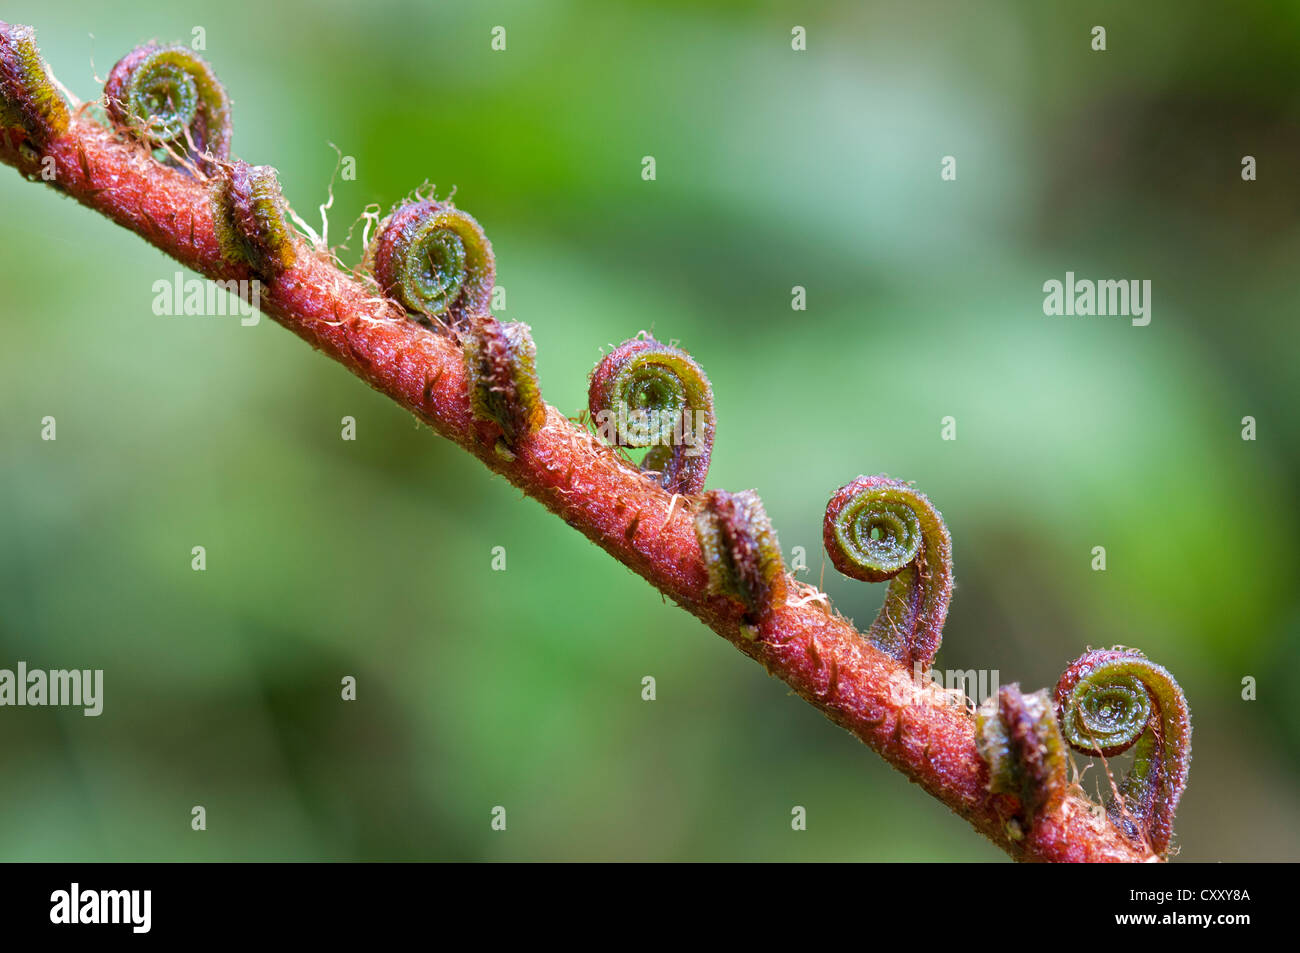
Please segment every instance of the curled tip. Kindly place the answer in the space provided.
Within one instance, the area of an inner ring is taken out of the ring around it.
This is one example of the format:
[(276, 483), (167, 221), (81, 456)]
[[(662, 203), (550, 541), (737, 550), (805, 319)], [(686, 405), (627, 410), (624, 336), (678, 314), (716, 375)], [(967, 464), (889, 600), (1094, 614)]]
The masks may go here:
[(989, 789), (991, 793), (1013, 795), (1019, 801), (1016, 816), (1019, 824), (1011, 827), (1013, 839), (1024, 834), (1020, 824), (1032, 824), (1036, 813), (1060, 800), (1067, 788), (1067, 768), (1065, 744), (1058, 726), (1052, 701), (1045, 690), (1025, 695), (1017, 684), (1002, 686), (996, 697), (990, 697), (976, 713), (976, 746), (981, 756), (989, 765)]
[(13, 25), (0, 21), (0, 127), (21, 127), (30, 138), (42, 143), (66, 131), (70, 119), (67, 104), (52, 82), (37, 48), (33, 29), (29, 26)]
[(155, 148), (165, 150), (167, 164), (181, 167), (190, 162), (206, 173), (229, 157), (232, 128), (229, 97), (207, 62), (186, 47), (148, 44), (136, 48), (114, 66), (104, 87), (108, 115), (117, 128)]
[(772, 603), (774, 582), (785, 570), (778, 540), (756, 491), (750, 490), (733, 493), (722, 490), (710, 490), (702, 496), (703, 508), (695, 515), (695, 527), (708, 573), (710, 595), (726, 595), (740, 601), (746, 608), (745, 619), (755, 623)]
[(469, 384), (471, 409), (475, 419), (484, 425), (483, 432), (484, 439), (498, 439), (507, 455), (521, 436), (539, 429), (545, 421), (545, 410), (536, 373), (535, 348), (528, 325), (516, 322), (502, 324), (489, 315), (476, 315), (469, 319), (463, 337), (463, 351)]
[(1090, 650), (1069, 666), (1055, 688), (1055, 700), (1063, 737), (1070, 746), (1083, 754), (1112, 757), (1133, 748), (1134, 760), (1115, 797), (1107, 802), (1107, 813), (1113, 823), (1134, 841), (1145, 841), (1155, 853), (1166, 854), (1172, 837), (1174, 814), (1186, 784), (1191, 754), (1191, 717), (1181, 687), (1168, 671), (1133, 649)]
[(917, 663), (928, 669), (939, 647), (953, 585), (951, 541), (942, 517), (927, 498), (906, 483), (883, 476), (861, 476), (835, 493), (827, 505), (823, 529), (825, 547), (837, 570), (852, 578), (872, 582), (891, 581), (885, 602), (866, 635), (877, 647), (908, 667)]
[(400, 206), (383, 224), (367, 255), (368, 265), (384, 293), (394, 298), (409, 312), (443, 320), (452, 327), (464, 326), (469, 316), (487, 312), (495, 279), (495, 263), (491, 245), (481, 227), (470, 215), (446, 203), (425, 199)]
[(279, 185), (276, 170), (269, 166), (254, 166), (237, 159), (214, 185), (214, 219), (224, 258), (229, 262), (244, 261), (265, 277), (274, 277), (293, 265), (297, 255), (297, 240), (285, 217), (287, 207)]
[(589, 387), (589, 412), (604, 441), (613, 445), (632, 448), (651, 448), (640, 466), (643, 471), (656, 473), (659, 483), (671, 493), (697, 493), (703, 488), (710, 462), (715, 429), (712, 388), (701, 367), (685, 352), (648, 337), (628, 340), (608, 354), (592, 372)]

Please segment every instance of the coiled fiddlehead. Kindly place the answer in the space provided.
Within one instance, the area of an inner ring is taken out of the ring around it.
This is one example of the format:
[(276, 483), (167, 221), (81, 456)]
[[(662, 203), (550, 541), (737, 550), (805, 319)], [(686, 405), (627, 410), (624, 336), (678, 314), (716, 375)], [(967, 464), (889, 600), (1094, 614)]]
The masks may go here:
[(1176, 808), (1186, 784), (1191, 752), (1191, 721), (1184, 694), (1172, 674), (1135, 650), (1119, 648), (1086, 652), (1067, 669), (1055, 688), (1055, 698), (1062, 734), (1071, 747), (1084, 754), (1110, 757), (1134, 748), (1134, 762), (1106, 806), (1110, 820), (1132, 840), (1145, 843), (1161, 856), (1168, 851)]
[(293, 265), (297, 254), (297, 240), (285, 217), (286, 207), (275, 169), (269, 166), (251, 166), (237, 159), (214, 187), (214, 221), (217, 235), (225, 260), (248, 262), (258, 274), (271, 278)]
[(657, 473), (658, 482), (671, 493), (695, 493), (702, 490), (710, 463), (715, 427), (712, 390), (706, 374), (686, 352), (648, 337), (631, 339), (618, 346), (600, 362), (591, 374), (589, 389), (589, 412), (605, 442), (622, 447), (650, 449), (640, 465), (643, 472)]
[(825, 547), (838, 571), (852, 578), (873, 582), (891, 581), (883, 605), (866, 634), (874, 645), (904, 665), (928, 669), (939, 647), (953, 585), (951, 540), (941, 516), (926, 497), (907, 484), (884, 476), (861, 476), (838, 491), (828, 503), (823, 527)]
[(471, 411), (481, 426), (481, 435), (485, 442), (494, 441), (499, 453), (509, 457), (520, 436), (540, 428), (545, 421), (545, 410), (536, 373), (535, 348), (527, 325), (520, 323), (502, 323), (488, 315), (478, 315), (469, 319), (463, 338), (463, 352), (469, 385)]
[(759, 497), (753, 490), (732, 493), (722, 490), (713, 490), (703, 495), (703, 508), (695, 515), (695, 526), (708, 574), (710, 594), (727, 596), (738, 600), (745, 605), (745, 622), (756, 623), (772, 602), (774, 583), (785, 570), (779, 543)]
[(115, 125), (154, 148), (164, 150), (168, 164), (182, 168), (189, 162), (206, 174), (229, 157), (232, 128), (229, 97), (207, 62), (186, 47), (149, 45), (138, 47), (115, 65), (104, 87), (108, 114)]
[(28, 136), (39, 143), (61, 134), (68, 128), (69, 114), (66, 103), (51, 81), (35, 43), (35, 34), (31, 27), (13, 25), (0, 21), (0, 127), (21, 127)]
[(1045, 690), (1023, 695), (1016, 683), (1001, 687), (997, 696), (988, 699), (976, 713), (976, 748), (989, 766), (989, 789), (991, 793), (1013, 795), (1018, 799), (1018, 808), (1007, 827), (1012, 840), (1020, 840), (1040, 810), (1048, 809), (1065, 794), (1067, 787), (1066, 749), (1056, 718), (1053, 704)]
[(487, 312), (495, 279), (495, 262), (491, 245), (481, 227), (470, 215), (450, 205), (425, 198), (399, 207), (383, 224), (367, 255), (369, 268), (385, 294), (396, 299), (408, 312), (443, 320), (452, 327), (464, 326), (469, 316)]

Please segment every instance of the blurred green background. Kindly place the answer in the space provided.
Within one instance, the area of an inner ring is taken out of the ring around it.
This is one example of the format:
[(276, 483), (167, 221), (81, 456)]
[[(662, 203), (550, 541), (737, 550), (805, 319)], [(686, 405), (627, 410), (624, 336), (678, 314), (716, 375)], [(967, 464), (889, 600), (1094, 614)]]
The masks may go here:
[[(545, 397), (576, 414), (600, 351), (644, 329), (683, 342), (713, 378), (719, 429), (710, 486), (759, 489), (786, 551), (806, 547), (812, 584), (821, 578), (820, 516), (830, 491), (864, 471), (914, 480), (941, 507), (953, 535), (958, 583), (938, 667), (992, 668), (1028, 689), (1049, 685), (1087, 645), (1136, 645), (1177, 674), (1193, 708), (1195, 756), (1177, 827), (1182, 860), (1300, 859), (1300, 619), (1295, 492), (1300, 473), (1295, 286), (1300, 203), (1296, 4), (1241, 3), (1211, 16), (1174, 3), (738, 3), (40, 2), (6, 0), (4, 19), (31, 25), (60, 80), (89, 100), (117, 58), (145, 39), (188, 42), (196, 25), (234, 101), (236, 153), (278, 167), (289, 200), (314, 224), (340, 149), (357, 160), (357, 180), (335, 182), (330, 234), (336, 242), (369, 202), (390, 206), (427, 178), (481, 220), (496, 247), (508, 318), (532, 324)], [(0, 666), (104, 668), (106, 711), (0, 709), (0, 856), (4, 859), (671, 859), (998, 860), (1002, 854), (712, 633), (517, 491), (269, 321), (154, 316), (152, 283), (177, 267), (138, 239), (3, 168), (0, 249)], [(1044, 318), (1042, 283), (1067, 272), (1154, 282), (1151, 326), (1116, 318)], [(865, 626), (884, 593), (826, 570), (824, 586), (842, 611)], [(190, 831), (190, 806), (206, 806), (208, 831)], [(1108, 51), (1090, 51), (1092, 25), (1108, 28)], [(339, 700), (342, 676), (358, 678), (358, 701)], [(807, 287), (808, 311), (791, 312), (791, 286)], [(808, 51), (791, 52), (792, 25), (807, 27)], [(508, 831), (489, 829), (492, 806), (508, 808)], [(957, 157), (958, 181), (940, 181), (942, 156)], [(807, 807), (808, 831), (791, 831), (791, 806)], [(1245, 154), (1258, 157), (1258, 182), (1240, 180)], [(43, 416), (57, 417), (57, 442), (39, 439)], [(192, 546), (206, 546), (207, 572), (190, 570)], [(1094, 545), (1107, 547), (1108, 571), (1089, 569)], [(1242, 416), (1258, 419), (1258, 441), (1240, 439)], [(658, 701), (641, 701), (642, 676), (657, 678)], [(507, 27), (507, 51), (489, 49), (494, 25)], [(358, 440), (340, 440), (342, 416), (356, 417)], [(1258, 679), (1258, 701), (1242, 701), (1242, 677)], [(957, 418), (958, 440), (939, 439), (945, 415)], [(491, 571), (492, 547), (506, 547), (507, 571)], [(640, 178), (646, 154), (657, 157), (657, 182)]]

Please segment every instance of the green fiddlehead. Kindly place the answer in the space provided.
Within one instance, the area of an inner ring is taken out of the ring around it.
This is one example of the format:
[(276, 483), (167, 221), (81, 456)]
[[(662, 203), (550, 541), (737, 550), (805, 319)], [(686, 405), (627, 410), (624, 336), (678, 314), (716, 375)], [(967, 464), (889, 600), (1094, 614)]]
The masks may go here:
[(104, 87), (108, 116), (117, 127), (155, 149), (163, 150), (167, 164), (183, 168), (190, 163), (206, 174), (229, 158), (232, 128), (229, 97), (206, 61), (184, 46), (139, 46), (115, 65)]
[(35, 42), (35, 34), (31, 27), (13, 25), (0, 21), (0, 127), (20, 127), (34, 141), (41, 143), (64, 132), (69, 124), (69, 112), (65, 101), (50, 79)]
[(891, 581), (885, 601), (866, 634), (875, 646), (904, 665), (928, 669), (939, 646), (953, 586), (951, 540), (941, 516), (925, 496), (905, 483), (882, 476), (862, 476), (837, 491), (828, 504), (823, 527), (825, 547), (838, 571), (852, 578), (872, 582)]
[(540, 428), (545, 421), (545, 407), (536, 375), (535, 348), (528, 326), (521, 323), (502, 323), (488, 315), (478, 315), (469, 319), (463, 334), (462, 347), (469, 386), (470, 406), (484, 442), (493, 442), (499, 454), (513, 457), (512, 450), (522, 436)]
[(439, 320), (452, 327), (462, 327), (470, 316), (487, 312), (495, 279), (495, 262), (490, 242), (474, 218), (447, 203), (424, 199), (400, 206), (384, 223), (367, 253), (367, 265), (385, 294), (397, 300), (408, 312)]
[(1111, 821), (1132, 840), (1146, 843), (1156, 854), (1167, 854), (1172, 836), (1174, 814), (1186, 784), (1191, 754), (1191, 721), (1184, 694), (1172, 674), (1135, 650), (1117, 648), (1087, 652), (1068, 667), (1055, 688), (1055, 699), (1063, 737), (1072, 748), (1084, 754), (1111, 757), (1133, 748), (1135, 757), (1129, 771), (1105, 805)]
[(696, 493), (703, 489), (710, 462), (715, 429), (712, 389), (706, 374), (687, 353), (646, 336), (625, 341), (604, 358), (592, 372), (589, 387), (589, 411), (598, 432), (608, 444), (630, 448), (650, 448), (640, 465), (643, 472), (652, 473), (665, 489), (674, 493)]
[(750, 624), (756, 623), (772, 603), (775, 583), (785, 570), (778, 540), (757, 493), (752, 490), (733, 493), (722, 490), (711, 490), (703, 495), (701, 510), (695, 515), (695, 525), (708, 575), (709, 594), (731, 597), (745, 606), (744, 620)]
[(214, 222), (224, 259), (231, 262), (242, 261), (248, 263), (261, 275), (271, 279), (293, 265), (297, 255), (297, 238), (285, 219), (286, 203), (281, 192), (275, 169), (269, 166), (251, 166), (237, 159), (213, 186)]
[(976, 748), (989, 766), (989, 789), (991, 793), (1015, 796), (1017, 806), (1006, 826), (1013, 841), (1021, 839), (1040, 811), (1050, 808), (1064, 796), (1067, 788), (1067, 767), (1065, 743), (1058, 726), (1053, 704), (1046, 690), (1023, 695), (1017, 684), (1004, 686), (981, 706), (976, 715)]

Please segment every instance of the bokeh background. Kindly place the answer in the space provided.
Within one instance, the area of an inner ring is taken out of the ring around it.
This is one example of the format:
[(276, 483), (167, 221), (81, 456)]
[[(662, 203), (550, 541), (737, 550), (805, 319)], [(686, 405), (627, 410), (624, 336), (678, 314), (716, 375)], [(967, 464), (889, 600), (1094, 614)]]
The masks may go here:
[[(369, 202), (389, 206), (427, 179), (480, 219), (495, 244), (509, 318), (532, 324), (546, 398), (576, 414), (600, 351), (644, 329), (687, 346), (713, 378), (719, 429), (710, 486), (759, 489), (786, 551), (805, 546), (814, 585), (823, 575), (819, 525), (829, 493), (863, 471), (914, 480), (946, 514), (959, 581), (938, 666), (994, 669), (1028, 689), (1049, 685), (1086, 646), (1137, 645), (1180, 677), (1194, 713), (1194, 763), (1177, 826), (1182, 860), (1300, 859), (1300, 621), (1295, 494), (1300, 473), (1295, 286), (1300, 200), (1296, 5), (1246, 1), (1211, 13), (1176, 3), (728, 3), (60, 2), (5, 1), (4, 19), (31, 24), (58, 77), (87, 100), (116, 59), (141, 40), (188, 41), (197, 25), (234, 101), (236, 153), (275, 166), (296, 209), (315, 223), (340, 151), (357, 159), (357, 180), (335, 182), (330, 236), (337, 242)], [(0, 709), (0, 857), (7, 860), (590, 859), (999, 860), (1003, 855), (713, 634), (517, 491), (269, 321), (154, 316), (152, 283), (177, 267), (135, 236), (0, 169), (0, 666), (104, 668), (106, 711)], [(1066, 273), (1153, 281), (1153, 320), (1043, 317), (1041, 284)], [(825, 569), (825, 588), (845, 614), (867, 624), (884, 593)], [(1240, 180), (1241, 156), (1258, 158), (1258, 182)], [(1108, 51), (1090, 51), (1092, 25), (1108, 28)], [(507, 806), (508, 831), (489, 830), (492, 806)], [(358, 701), (339, 700), (342, 676), (358, 678)], [(791, 286), (807, 287), (808, 311), (791, 312)], [(190, 831), (191, 806), (206, 806), (208, 831)], [(940, 181), (942, 156), (957, 157), (958, 181)], [(807, 807), (808, 831), (791, 831), (791, 806)], [(793, 25), (807, 27), (808, 51), (791, 52)], [(57, 442), (38, 438), (43, 416), (57, 417)], [(190, 570), (192, 546), (206, 546), (207, 572)], [(641, 701), (642, 676), (657, 678), (658, 701)], [(1108, 571), (1090, 570), (1094, 545), (1107, 547)], [(357, 418), (357, 441), (340, 440), (342, 416)], [(494, 25), (507, 27), (507, 51), (489, 49)], [(1258, 440), (1241, 440), (1242, 416), (1258, 419)], [(945, 415), (957, 418), (958, 440), (939, 439)], [(491, 571), (493, 546), (507, 548), (507, 571)], [(646, 154), (657, 157), (657, 181), (640, 178)], [(1242, 700), (1243, 677), (1258, 679), (1258, 700)]]

